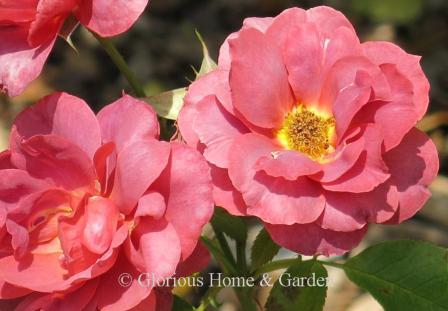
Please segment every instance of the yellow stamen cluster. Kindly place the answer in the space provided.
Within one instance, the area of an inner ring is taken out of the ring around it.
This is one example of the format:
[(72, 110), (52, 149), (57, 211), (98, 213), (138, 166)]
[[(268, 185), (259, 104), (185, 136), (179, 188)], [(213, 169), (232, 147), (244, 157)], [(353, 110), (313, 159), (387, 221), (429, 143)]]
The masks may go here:
[(332, 151), (331, 140), (334, 134), (335, 126), (335, 119), (331, 116), (327, 116), (321, 113), (309, 109), (302, 105), (299, 105), (286, 115), (282, 126), (277, 133), (277, 137), (280, 142), (286, 149), (298, 151), (305, 154), (313, 160), (319, 160)]

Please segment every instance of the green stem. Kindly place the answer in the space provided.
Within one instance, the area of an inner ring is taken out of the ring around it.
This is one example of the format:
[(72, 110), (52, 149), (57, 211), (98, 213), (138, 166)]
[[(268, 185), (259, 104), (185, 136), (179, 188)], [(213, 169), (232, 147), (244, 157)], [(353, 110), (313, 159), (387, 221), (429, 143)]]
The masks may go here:
[[(230, 274), (237, 275), (247, 275), (247, 271), (246, 250), (246, 241), (236, 241), (236, 248), (237, 258), (236, 262), (226, 238), (223, 233), (216, 228), (211, 222), (212, 227), (215, 233), (215, 236), (220, 246), (226, 261), (230, 263), (232, 270), (236, 270), (233, 273), (229, 270)], [(242, 310), (249, 311), (257, 311), (257, 306), (252, 298), (252, 288), (234, 288), (234, 290), (242, 307)], [(199, 311), (202, 311), (206, 309), (199, 309)]]
[(344, 269), (344, 264), (340, 264), (340, 263), (324, 261), (318, 260), (316, 258), (316, 261), (324, 265), (335, 267), (337, 268)]
[(248, 271), (247, 265), (246, 254), (246, 242), (244, 241), (237, 241), (236, 243), (237, 259), (237, 263), (240, 273), (244, 274), (242, 275), (247, 275)]
[(127, 79), (135, 94), (137, 96), (141, 98), (146, 97), (145, 93), (142, 86), (135, 75), (130, 69), (122, 56), (113, 44), (109, 39), (103, 38), (93, 32), (91, 32), (98, 41), (120, 71), (126, 79)]
[(285, 269), (292, 265), (301, 261), (301, 259), (299, 258), (293, 258), (289, 259), (285, 259), (281, 260), (273, 261), (262, 266), (256, 270), (255, 269), (254, 276), (257, 277), (261, 276), (265, 273), (266, 273), (282, 269)]
[(223, 233), (221, 232), (212, 224), (212, 227), (215, 233), (215, 235), (222, 250), (224, 255), (228, 261), (232, 264), (234, 268), (236, 267), (236, 263), (230, 248), (226, 239)]
[(235, 268), (235, 264), (233, 262), (229, 261), (229, 258), (223, 253), (221, 248), (219, 246), (215, 246), (213, 242), (214, 241), (212, 241), (205, 237), (201, 237), (201, 240), (207, 247), (211, 252), (215, 258), (222, 271), (227, 274), (233, 275), (237, 275), (237, 272)]
[(212, 299), (214, 299), (219, 292), (222, 288), (220, 287), (209, 287), (207, 291), (203, 297), (202, 296), (201, 304), (196, 308), (194, 309), (197, 311), (205, 311), (210, 304)]

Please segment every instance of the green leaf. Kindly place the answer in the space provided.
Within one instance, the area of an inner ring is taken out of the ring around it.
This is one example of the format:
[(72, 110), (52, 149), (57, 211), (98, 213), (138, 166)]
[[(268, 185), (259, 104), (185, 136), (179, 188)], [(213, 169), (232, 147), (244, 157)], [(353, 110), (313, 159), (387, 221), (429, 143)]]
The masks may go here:
[(148, 97), (144, 100), (148, 103), (154, 108), (159, 116), (167, 119), (176, 120), (184, 102), (183, 101), (187, 91), (186, 88), (179, 88), (166, 92), (156, 95)]
[(256, 238), (252, 247), (251, 254), (251, 266), (253, 270), (272, 260), (273, 258), (278, 252), (280, 248), (275, 242), (273, 242), (268, 232), (263, 228), (259, 233)]
[(211, 221), (213, 228), (228, 235), (231, 238), (237, 241), (246, 241), (247, 237), (247, 227), (244, 221), (239, 217), (233, 216), (231, 215), (223, 209), (216, 207), (213, 217)]
[(318, 311), (322, 310), (325, 303), (327, 288), (327, 271), (320, 263), (313, 260), (296, 263), (288, 268), (286, 272), (281, 276), (272, 289), (265, 307), (267, 311)]
[(236, 271), (233, 266), (231, 262), (229, 260), (224, 254), (220, 247), (218, 242), (215, 240), (211, 240), (206, 237), (202, 236), (201, 240), (216, 260), (217, 262), (222, 264), (222, 268), (224, 272), (229, 273), (233, 275), (237, 275)]
[(362, 288), (370, 292), (382, 305), (387, 310), (448, 310), (448, 250), (431, 244), (419, 241), (401, 240), (403, 241), (390, 241), (373, 246), (347, 261), (344, 267), (345, 272), (352, 281)]
[(197, 37), (201, 44), (203, 52), (203, 58), (201, 66), (199, 72), (196, 73), (196, 79), (198, 79), (204, 75), (212, 71), (217, 68), (217, 65), (210, 56), (209, 51), (205, 43), (205, 42), (199, 32), (196, 30), (195, 32)]
[(194, 307), (189, 304), (189, 303), (182, 299), (178, 296), (177, 295), (173, 295), (173, 303), (172, 310), (175, 311), (194, 311), (195, 309)]

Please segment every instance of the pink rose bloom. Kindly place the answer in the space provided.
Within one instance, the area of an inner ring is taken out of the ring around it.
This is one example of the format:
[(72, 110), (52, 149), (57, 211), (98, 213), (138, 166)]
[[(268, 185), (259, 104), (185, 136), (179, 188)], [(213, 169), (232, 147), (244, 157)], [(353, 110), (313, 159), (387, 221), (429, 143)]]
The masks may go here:
[[(208, 166), (199, 152), (178, 142), (163, 142), (158, 140), (159, 128), (155, 111), (145, 103), (127, 96), (105, 107), (95, 116), (84, 101), (64, 93), (58, 93), (43, 99), (37, 104), (21, 113), (14, 122), (10, 138), (10, 149), (0, 154), (0, 299), (11, 299), (27, 295), (17, 310), (148, 310), (163, 310), (162, 305), (169, 309), (171, 299), (170, 288), (154, 288), (137, 283), (140, 273), (147, 273), (155, 280), (175, 276), (185, 276), (202, 268), (208, 261), (208, 252), (197, 242), (203, 227), (209, 220), (213, 212), (212, 189)], [(130, 274), (121, 280), (126, 286), (120, 283), (120, 276), (124, 273)]]
[(56, 40), (58, 34), (66, 19), (73, 14), (84, 26), (104, 37), (114, 36), (122, 33), (129, 29), (145, 9), (148, 0), (117, 0), (112, 3), (108, 0), (0, 0), (0, 88), (10, 96), (15, 96), (21, 93), (31, 81), (39, 75), (46, 60)]
[(414, 127), (427, 110), (429, 84), (419, 64), (420, 57), (408, 54), (394, 44), (386, 42), (360, 42), (350, 22), (339, 12), (327, 7), (317, 7), (306, 11), (298, 8), (289, 9), (274, 18), (246, 18), (241, 30), (230, 35), (221, 47), (218, 68), (190, 86), (179, 120), (180, 131), (187, 143), (201, 151), (211, 166), (215, 203), (235, 215), (248, 215), (260, 217), (276, 243), (299, 253), (331, 255), (342, 254), (357, 245), (366, 232), (368, 223), (399, 223), (413, 216), (423, 205), (430, 195), (427, 187), (435, 177), (438, 169), (437, 151), (428, 137)]

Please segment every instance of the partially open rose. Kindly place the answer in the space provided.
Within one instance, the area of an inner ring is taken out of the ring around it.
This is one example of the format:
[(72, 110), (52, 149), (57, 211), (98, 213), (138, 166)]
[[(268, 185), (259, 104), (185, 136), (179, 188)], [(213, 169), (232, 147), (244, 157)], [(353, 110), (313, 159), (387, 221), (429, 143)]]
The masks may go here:
[[(158, 140), (159, 130), (156, 114), (147, 104), (127, 96), (103, 108), (96, 116), (82, 100), (64, 93), (58, 93), (45, 98), (19, 115), (15, 121), (11, 132), (10, 149), (0, 154), (0, 299), (9, 299), (28, 295), (18, 310), (111, 310), (127, 310), (136, 307), (154, 310), (158, 299), (162, 305), (169, 306), (170, 293), (162, 289), (152, 289), (137, 282), (139, 273), (148, 273), (155, 279), (182, 275), (199, 270), (208, 261), (208, 254), (197, 242), (203, 226), (210, 220), (213, 209), (209, 169), (199, 152), (178, 142), (163, 142)], [(126, 272), (135, 280), (125, 286), (120, 283), (119, 276)]]
[(107, 0), (0, 0), (0, 88), (10, 96), (15, 96), (21, 93), (31, 81), (39, 75), (61, 28), (67, 18), (73, 15), (84, 25), (93, 31), (104, 37), (114, 36), (124, 32), (136, 21), (147, 5), (148, 0), (120, 0), (111, 2)]
[(423, 205), (430, 195), (427, 187), (437, 174), (438, 160), (435, 146), (425, 135), (414, 127), (427, 110), (429, 84), (419, 64), (419, 57), (408, 54), (394, 44), (383, 42), (367, 42), (361, 44), (350, 22), (339, 12), (327, 7), (317, 7), (307, 11), (297, 8), (289, 9), (274, 18), (247, 18), (241, 30), (229, 36), (220, 51), (218, 68), (190, 85), (179, 119), (179, 127), (184, 139), (203, 153), (212, 168), (215, 202), (235, 215), (250, 215), (260, 217), (276, 243), (300, 253), (332, 255), (346, 252), (359, 243), (370, 223), (401, 222), (413, 216)]

